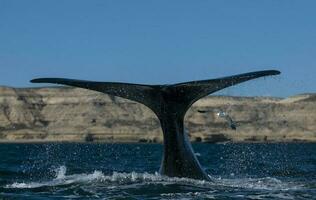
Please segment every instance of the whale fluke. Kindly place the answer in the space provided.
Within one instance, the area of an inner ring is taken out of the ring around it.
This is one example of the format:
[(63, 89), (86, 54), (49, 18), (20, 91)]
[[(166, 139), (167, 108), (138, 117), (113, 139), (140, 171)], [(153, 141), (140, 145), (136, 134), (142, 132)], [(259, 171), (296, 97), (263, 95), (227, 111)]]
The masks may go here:
[(60, 78), (40, 78), (31, 80), (32, 83), (48, 83), (59, 84), (77, 87), (97, 91), (111, 95), (120, 97), (135, 101), (143, 104), (151, 108), (156, 103), (153, 98), (155, 95), (155, 89), (157, 86), (146, 85), (136, 84), (125, 83), (107, 82), (99, 82), (80, 80)]
[(276, 70), (267, 70), (263, 71), (258, 71), (220, 78), (166, 85), (149, 85), (109, 82), (99, 82), (59, 78), (42, 78), (30, 80), (33, 83), (50, 83), (59, 84), (83, 88), (93, 90), (112, 95), (132, 100), (145, 105), (151, 109), (157, 116), (160, 121), (164, 138), (164, 152), (160, 170), (161, 174), (173, 177), (185, 177), (197, 179), (209, 180), (208, 176), (200, 165), (192, 149), (189, 141), (187, 135), (184, 130), (183, 123), (185, 114), (192, 104), (201, 98), (220, 90), (249, 80), (265, 76), (281, 74)]

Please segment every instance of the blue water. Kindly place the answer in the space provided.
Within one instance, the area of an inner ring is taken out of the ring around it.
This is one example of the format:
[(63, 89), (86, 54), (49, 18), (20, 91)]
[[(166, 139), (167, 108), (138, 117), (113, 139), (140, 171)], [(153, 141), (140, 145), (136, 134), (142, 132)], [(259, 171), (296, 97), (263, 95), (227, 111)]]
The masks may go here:
[(92, 199), (316, 199), (316, 144), (194, 144), (193, 146), (201, 163), (205, 168), (212, 180), (211, 182), (201, 181), (183, 178), (169, 178), (158, 174), (163, 147), (159, 144), (0, 144), (0, 199)]

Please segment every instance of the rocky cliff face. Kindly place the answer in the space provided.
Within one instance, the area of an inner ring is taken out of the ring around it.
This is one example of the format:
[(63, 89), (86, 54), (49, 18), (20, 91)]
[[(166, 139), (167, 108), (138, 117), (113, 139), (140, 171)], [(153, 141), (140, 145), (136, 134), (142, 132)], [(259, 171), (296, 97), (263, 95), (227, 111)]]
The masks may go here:
[[(61, 87), (57, 88), (35, 88), (19, 89), (4, 87), (0, 87), (0, 141), (5, 142), (12, 141), (16, 142), (61, 141), (87, 141), (122, 142), (161, 142), (163, 138), (159, 122), (151, 110), (141, 104), (115, 97), (110, 97), (104, 94), (82, 89)], [(186, 115), (185, 124), (189, 131), (191, 140), (205, 142), (244, 141), (316, 141), (316, 94), (306, 94), (285, 99), (273, 98), (261, 98), (212, 96), (202, 99), (194, 104)], [(224, 119), (218, 117), (216, 111), (220, 110), (227, 112), (237, 124), (237, 130), (232, 130)], [(209, 113), (198, 113), (197, 109), (209, 110)]]

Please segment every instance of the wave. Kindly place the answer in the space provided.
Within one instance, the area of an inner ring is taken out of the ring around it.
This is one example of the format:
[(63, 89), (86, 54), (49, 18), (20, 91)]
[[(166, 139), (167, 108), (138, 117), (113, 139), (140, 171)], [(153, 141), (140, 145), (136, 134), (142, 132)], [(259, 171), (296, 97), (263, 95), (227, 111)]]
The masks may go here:
[(22, 188), (20, 189), (27, 188), (37, 188), (49, 186), (54, 186), (67, 185), (75, 183), (85, 183), (93, 181), (100, 180), (104, 177), (105, 177), (103, 173), (99, 171), (94, 171), (93, 173), (89, 174), (81, 174), (67, 175), (66, 177), (66, 173), (67, 169), (66, 166), (61, 166), (57, 169), (55, 169), (56, 174), (56, 178), (50, 181), (36, 182), (25, 183), (25, 182), (20, 183), (16, 182), (10, 185), (6, 185), (5, 188)]
[(180, 185), (184, 185), (196, 187), (203, 189), (214, 189), (214, 187), (224, 187), (237, 188), (261, 190), (295, 190), (300, 189), (304, 186), (291, 183), (282, 181), (276, 178), (267, 177), (263, 178), (228, 178), (214, 177), (210, 176), (211, 181), (196, 180), (185, 178), (174, 178), (163, 176), (157, 173), (152, 174), (148, 173), (135, 173), (137, 172), (126, 173), (114, 172), (110, 175), (106, 175), (97, 170), (89, 174), (85, 173), (79, 174), (66, 175), (67, 170), (66, 166), (61, 166), (55, 170), (55, 177), (51, 180), (39, 182), (17, 182), (5, 186), (5, 188), (26, 189), (46, 187), (54, 187), (75, 184), (94, 184), (99, 183), (105, 186), (112, 187), (117, 187), (135, 184), (157, 184), (166, 186), (175, 184)]

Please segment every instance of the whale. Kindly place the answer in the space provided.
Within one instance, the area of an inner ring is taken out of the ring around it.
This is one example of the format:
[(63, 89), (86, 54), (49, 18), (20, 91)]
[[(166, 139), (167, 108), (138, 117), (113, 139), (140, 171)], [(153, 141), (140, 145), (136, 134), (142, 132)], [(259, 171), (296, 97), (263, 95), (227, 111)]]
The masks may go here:
[(96, 91), (110, 95), (128, 99), (143, 104), (153, 111), (159, 120), (163, 135), (163, 155), (160, 167), (159, 174), (171, 177), (187, 178), (210, 181), (210, 178), (199, 162), (193, 150), (187, 133), (184, 127), (184, 118), (186, 113), (193, 103), (206, 96), (223, 89), (246, 81), (266, 76), (278, 75), (281, 72), (277, 70), (264, 70), (229, 76), (213, 79), (193, 81), (173, 84), (155, 85), (136, 84), (130, 83), (108, 82), (101, 82), (61, 78), (37, 78), (30, 81), (33, 83), (45, 83), (58, 84), (82, 88)]

